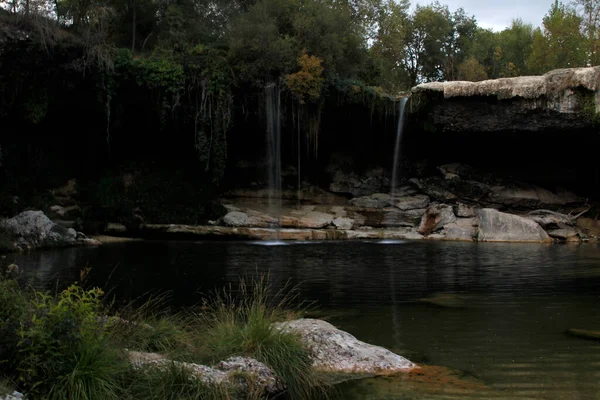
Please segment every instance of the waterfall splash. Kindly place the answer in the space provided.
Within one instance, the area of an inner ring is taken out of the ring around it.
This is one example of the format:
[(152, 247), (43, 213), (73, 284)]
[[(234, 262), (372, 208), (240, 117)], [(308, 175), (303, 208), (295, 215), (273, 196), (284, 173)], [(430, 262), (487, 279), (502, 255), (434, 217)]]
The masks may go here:
[(405, 111), (408, 97), (404, 97), (400, 100), (399, 107), (399, 115), (397, 127), (396, 138), (394, 150), (394, 156), (392, 174), (391, 191), (392, 201), (393, 203), (395, 199), (397, 182), (400, 176), (400, 171), (399, 171), (402, 154), (401, 149), (401, 143), (403, 134), (405, 119)]
[(265, 86), (265, 100), (267, 141), (268, 171), (269, 199), (269, 212), (275, 215), (278, 221), (277, 226), (277, 239), (279, 240), (279, 230), (282, 205), (281, 151), (281, 93), (278, 86), (273, 82)]

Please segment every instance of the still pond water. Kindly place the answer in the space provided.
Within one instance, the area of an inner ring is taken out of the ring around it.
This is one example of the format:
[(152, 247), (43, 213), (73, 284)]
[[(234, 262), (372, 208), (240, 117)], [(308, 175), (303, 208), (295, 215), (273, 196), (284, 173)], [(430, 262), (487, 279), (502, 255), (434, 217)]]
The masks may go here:
[(72, 248), (9, 256), (39, 285), (50, 287), (78, 280), (81, 268), (92, 267), (90, 279), (124, 301), (146, 295), (150, 291), (171, 291), (171, 303), (176, 307), (194, 304), (214, 288), (237, 282), (241, 276), (269, 271), (272, 282), (300, 284), (302, 300), (314, 301), (332, 323), (365, 341), (386, 347), (420, 364), (447, 367), (425, 379), (405, 376), (369, 379), (347, 383), (340, 389), (346, 399), (600, 399), (600, 343), (569, 337), (563, 333), (568, 328), (600, 330), (600, 248), (594, 245), (576, 245), (483, 244), (440, 242), (316, 242), (269, 246), (263, 243), (233, 242), (164, 242), (156, 241), (105, 245), (97, 248)]

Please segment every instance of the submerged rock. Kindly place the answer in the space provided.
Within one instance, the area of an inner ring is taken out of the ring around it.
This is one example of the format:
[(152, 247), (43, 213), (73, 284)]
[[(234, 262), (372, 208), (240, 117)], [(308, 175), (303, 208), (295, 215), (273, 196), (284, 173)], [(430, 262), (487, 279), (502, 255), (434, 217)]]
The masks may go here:
[(78, 238), (77, 232), (73, 229), (67, 229), (52, 221), (41, 211), (25, 211), (12, 218), (0, 221), (0, 235), (5, 236), (11, 243), (14, 250), (70, 246), (77, 245), (96, 245), (100, 243), (92, 239)]
[(324, 372), (358, 374), (379, 375), (386, 375), (401, 372), (407, 372), (418, 367), (407, 359), (381, 347), (361, 342), (349, 333), (342, 331), (325, 321), (313, 319), (301, 319), (275, 324), (278, 328), (284, 331), (297, 333), (310, 350), (313, 361), (313, 366), (317, 369)]
[(539, 224), (526, 218), (519, 216), (500, 212), (494, 209), (482, 209), (477, 211), (479, 227), (477, 241), (488, 241), (492, 242), (496, 241), (500, 242), (504, 241), (509, 242), (548, 242), (552, 240)]

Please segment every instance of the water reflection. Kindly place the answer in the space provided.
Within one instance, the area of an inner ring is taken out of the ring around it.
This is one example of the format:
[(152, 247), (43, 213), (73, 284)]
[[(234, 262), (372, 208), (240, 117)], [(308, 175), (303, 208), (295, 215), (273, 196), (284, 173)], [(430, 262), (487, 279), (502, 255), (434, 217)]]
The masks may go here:
[[(123, 301), (139, 297), (151, 290), (171, 290), (174, 306), (193, 304), (200, 300), (200, 295), (249, 274), (268, 272), (275, 283), (282, 285), (289, 280), (294, 284), (301, 283), (302, 299), (317, 302), (324, 314), (333, 315), (332, 322), (363, 340), (388, 347), (415, 361), (454, 368), (479, 379), (487, 389), (476, 389), (470, 394), (449, 384), (440, 386), (408, 383), (392, 379), (355, 382), (347, 386), (348, 394), (368, 392), (362, 398), (410, 398), (447, 399), (472, 398), (591, 399), (600, 398), (600, 344), (563, 335), (567, 328), (600, 329), (598, 314), (600, 279), (600, 251), (593, 245), (572, 246), (515, 244), (487, 244), (436, 242), (406, 242), (387, 245), (375, 242), (332, 242), (293, 244), (282, 246), (261, 246), (245, 243), (132, 242), (99, 247), (67, 249), (10, 256), (6, 261), (18, 263), (36, 284), (48, 287), (78, 279), (79, 270), (86, 266), (92, 267), (91, 282), (114, 290), (114, 295)], [(423, 303), (424, 298), (438, 300)]]

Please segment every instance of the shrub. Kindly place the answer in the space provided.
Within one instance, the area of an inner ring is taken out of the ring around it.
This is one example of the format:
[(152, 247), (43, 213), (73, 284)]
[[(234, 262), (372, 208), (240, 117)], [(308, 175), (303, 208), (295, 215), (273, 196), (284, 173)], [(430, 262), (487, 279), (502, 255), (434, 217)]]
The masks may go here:
[(118, 381), (123, 363), (117, 352), (111, 349), (99, 317), (102, 293), (100, 289), (85, 290), (73, 284), (56, 298), (47, 294), (36, 292), (30, 302), (32, 312), (20, 332), (18, 363), (19, 378), (27, 393), (35, 398), (43, 394), (50, 399), (90, 400), (115, 399), (119, 398)]

